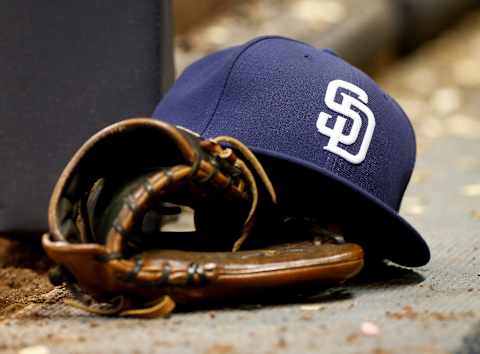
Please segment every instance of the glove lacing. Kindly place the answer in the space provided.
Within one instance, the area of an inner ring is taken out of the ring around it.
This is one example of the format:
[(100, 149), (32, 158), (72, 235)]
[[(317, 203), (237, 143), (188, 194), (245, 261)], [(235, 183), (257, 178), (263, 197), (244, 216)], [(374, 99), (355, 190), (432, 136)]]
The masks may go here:
[[(235, 148), (241, 153), (246, 160), (248, 160), (260, 178), (268, 192), (273, 203), (276, 204), (277, 199), (275, 190), (265, 170), (256, 157), (248, 147), (238, 140), (229, 136), (220, 136), (210, 140), (216, 143), (226, 143), (233, 146)], [(233, 245), (232, 252), (238, 251), (243, 243), (249, 235), (254, 222), (259, 199), (257, 183), (255, 177), (244, 161), (237, 159), (234, 164), (245, 176), (250, 184), (252, 195), (252, 204), (248, 215), (245, 221), (241, 236), (237, 240)], [(226, 148), (219, 157), (226, 158), (232, 153), (232, 149)]]

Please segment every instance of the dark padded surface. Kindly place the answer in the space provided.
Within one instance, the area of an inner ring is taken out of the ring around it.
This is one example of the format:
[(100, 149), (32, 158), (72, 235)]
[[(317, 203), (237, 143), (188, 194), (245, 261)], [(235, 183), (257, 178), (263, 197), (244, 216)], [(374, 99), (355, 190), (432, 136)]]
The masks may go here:
[(53, 185), (70, 157), (86, 138), (99, 129), (117, 120), (134, 116), (148, 116), (161, 96), (162, 75), (173, 76), (159, 67), (166, 56), (160, 52), (169, 41), (162, 38), (168, 35), (160, 21), (164, 2), (156, 0), (138, 0), (68, 1), (2, 0), (0, 7), (0, 232), (35, 232), (45, 230), (47, 225), (47, 204)]

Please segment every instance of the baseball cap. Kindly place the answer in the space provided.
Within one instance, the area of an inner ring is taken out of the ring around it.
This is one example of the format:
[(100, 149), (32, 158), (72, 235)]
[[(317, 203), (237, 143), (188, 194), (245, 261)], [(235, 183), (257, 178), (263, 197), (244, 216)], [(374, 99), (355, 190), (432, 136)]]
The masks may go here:
[(230, 135), (244, 142), (256, 153), (276, 187), (280, 209), (287, 215), (301, 215), (327, 221), (332, 220), (347, 226), (350, 234), (371, 253), (399, 264), (412, 267), (427, 264), (430, 258), (429, 248), (418, 232), (398, 213), (403, 195), (414, 168), (416, 153), (415, 135), (410, 121), (400, 106), (367, 75), (340, 58), (330, 49), (318, 49), (304, 43), (284, 37), (269, 36), (257, 38), (247, 43), (214, 53), (194, 63), (186, 69), (155, 109), (153, 117), (187, 128), (207, 138), (222, 135)]

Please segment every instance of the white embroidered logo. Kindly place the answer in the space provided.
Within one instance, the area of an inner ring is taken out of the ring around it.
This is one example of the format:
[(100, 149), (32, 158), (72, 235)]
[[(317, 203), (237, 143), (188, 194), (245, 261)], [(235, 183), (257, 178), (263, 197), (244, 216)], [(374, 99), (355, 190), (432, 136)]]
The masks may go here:
[[(354, 84), (341, 80), (335, 80), (330, 82), (327, 88), (325, 98), (325, 103), (327, 107), (338, 114), (333, 128), (327, 127), (327, 121), (333, 117), (329, 114), (322, 111), (319, 115), (316, 124), (318, 131), (322, 134), (330, 137), (328, 144), (323, 148), (355, 164), (359, 164), (365, 159), (372, 137), (375, 126), (375, 118), (373, 113), (367, 105), (368, 101), (368, 96), (366, 92)], [(359, 113), (351, 108), (354, 107), (365, 115), (367, 124), (362, 143), (357, 154), (353, 154), (341, 148), (338, 144), (350, 145), (354, 144), (358, 138), (362, 124), (362, 119)], [(344, 92), (339, 92), (343, 99), (339, 102), (334, 101), (340, 88), (354, 93), (357, 97), (350, 96)], [(353, 120), (349, 134), (344, 134), (345, 125), (347, 121), (347, 117)]]

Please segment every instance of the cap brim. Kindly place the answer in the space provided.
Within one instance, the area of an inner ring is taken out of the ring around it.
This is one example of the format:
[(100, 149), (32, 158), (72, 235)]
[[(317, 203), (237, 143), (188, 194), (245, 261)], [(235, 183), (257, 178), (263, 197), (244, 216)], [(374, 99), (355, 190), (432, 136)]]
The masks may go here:
[(280, 204), (286, 204), (286, 208), (297, 214), (306, 212), (310, 216), (317, 215), (322, 220), (333, 217), (344, 225), (348, 225), (350, 230), (354, 230), (356, 240), (377, 256), (390, 260), (400, 265), (411, 267), (424, 266), (430, 259), (430, 253), (428, 245), (415, 229), (393, 209), (377, 198), (344, 178), (334, 174), (328, 170), (303, 160), (285, 154), (251, 146), (252, 149), (265, 167), (276, 188)]

